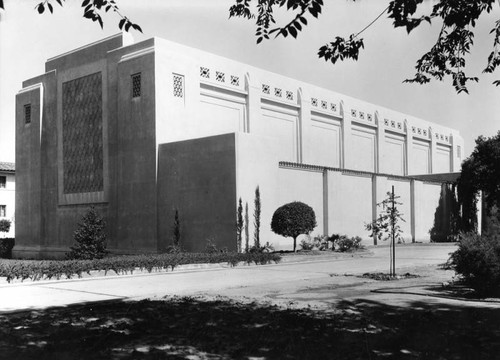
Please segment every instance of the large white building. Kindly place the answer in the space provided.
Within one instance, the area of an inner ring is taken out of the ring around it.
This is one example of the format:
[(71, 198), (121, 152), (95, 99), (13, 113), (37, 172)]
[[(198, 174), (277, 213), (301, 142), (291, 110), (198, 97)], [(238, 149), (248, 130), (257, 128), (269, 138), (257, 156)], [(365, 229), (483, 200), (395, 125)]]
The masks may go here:
[(11, 221), (11, 225), (9, 233), (4, 233), (0, 234), (0, 236), (10, 237), (14, 237), (15, 231), (15, 164), (8, 162), (0, 162), (0, 219), (6, 219)]
[(402, 211), (408, 217), (403, 229), (408, 240), (428, 241), (436, 210), (444, 193), (442, 182), (422, 181), (417, 175), (459, 172), (464, 141), (456, 130), (349, 97), (335, 92), (208, 53), (157, 38), (134, 43), (124, 35), (120, 34), (47, 60), (44, 74), (24, 82), (17, 97), (16, 130), (18, 235), (14, 255), (25, 256), (61, 254), (68, 249), (76, 223), (91, 204), (95, 205), (108, 220), (109, 248), (119, 252), (145, 252), (161, 250), (170, 243), (175, 208), (179, 211), (183, 246), (190, 251), (202, 250), (208, 238), (231, 249), (235, 249), (235, 224), (237, 201), (241, 197), (253, 213), (254, 190), (259, 185), (262, 196), (262, 218), (261, 239), (280, 248), (290, 246), (291, 242), (271, 233), (270, 220), (275, 209), (286, 202), (300, 200), (312, 206), (318, 218), (317, 234), (343, 233), (361, 236), (369, 241), (364, 224), (377, 216), (377, 204), (393, 184), (404, 205)]

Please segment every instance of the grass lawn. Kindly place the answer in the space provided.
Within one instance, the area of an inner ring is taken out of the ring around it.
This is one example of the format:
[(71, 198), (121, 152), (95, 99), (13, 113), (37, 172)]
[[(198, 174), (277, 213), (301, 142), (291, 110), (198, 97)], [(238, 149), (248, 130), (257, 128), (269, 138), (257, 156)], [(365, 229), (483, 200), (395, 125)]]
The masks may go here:
[(295, 310), (254, 303), (239, 303), (222, 298), (214, 300), (199, 298), (168, 298), (164, 300), (102, 303), (63, 307), (44, 310), (0, 315), (0, 357), (7, 359), (207, 359), (243, 359), (248, 358), (291, 359), (500, 359), (500, 307), (475, 306), (471, 304), (451, 305), (429, 302), (415, 302), (406, 307), (390, 306), (382, 303), (362, 301), (341, 301), (332, 311)]

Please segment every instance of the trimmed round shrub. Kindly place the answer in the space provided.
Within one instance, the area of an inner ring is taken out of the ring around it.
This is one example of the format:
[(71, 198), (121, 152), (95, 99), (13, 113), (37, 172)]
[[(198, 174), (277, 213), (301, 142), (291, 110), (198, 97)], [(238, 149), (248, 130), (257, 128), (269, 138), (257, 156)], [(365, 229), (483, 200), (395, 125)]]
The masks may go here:
[(271, 227), (272, 231), (279, 235), (286, 237), (292, 237), (294, 241), (293, 246), (294, 253), (296, 250), (296, 240), (299, 235), (304, 234), (310, 234), (317, 225), (314, 211), (309, 205), (296, 201), (284, 205), (280, 207), (274, 212), (271, 223)]
[(500, 235), (482, 236), (474, 233), (460, 234), (458, 245), (458, 249), (451, 255), (448, 263), (453, 270), (457, 273), (467, 286), (470, 286), (480, 296), (500, 296)]

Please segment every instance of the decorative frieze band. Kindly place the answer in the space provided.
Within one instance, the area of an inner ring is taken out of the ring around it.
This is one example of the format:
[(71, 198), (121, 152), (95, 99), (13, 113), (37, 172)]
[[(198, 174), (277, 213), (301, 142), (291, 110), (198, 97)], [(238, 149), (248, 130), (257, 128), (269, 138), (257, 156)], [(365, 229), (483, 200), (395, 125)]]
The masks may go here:
[(217, 82), (222, 84), (236, 87), (240, 87), (240, 76), (235, 75), (233, 74), (229, 74), (226, 72), (218, 70), (213, 71), (208, 67), (200, 66), (200, 78), (206, 79)]
[(374, 122), (374, 118), (373, 114), (363, 111), (355, 109), (351, 109), (351, 117), (357, 120), (362, 120), (373, 124)]

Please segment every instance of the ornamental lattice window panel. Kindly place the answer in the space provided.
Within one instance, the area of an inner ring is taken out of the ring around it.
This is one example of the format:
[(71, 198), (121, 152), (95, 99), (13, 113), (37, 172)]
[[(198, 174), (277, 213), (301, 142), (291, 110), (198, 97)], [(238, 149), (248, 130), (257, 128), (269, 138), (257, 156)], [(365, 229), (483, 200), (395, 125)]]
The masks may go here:
[(139, 73), (132, 75), (132, 98), (137, 98), (141, 96), (141, 74)]
[(231, 75), (231, 85), (235, 86), (239, 86), (239, 78), (240, 77), (236, 76)]
[(389, 126), (389, 120), (388, 119), (384, 119), (384, 124), (385, 126)]
[(327, 102), (325, 101), (321, 101), (321, 105), (322, 109), (325, 109), (326, 111), (327, 107)]
[(289, 91), (286, 91), (286, 96), (287, 100), (291, 100), (292, 101), (294, 100), (293, 96), (293, 92)]
[(351, 109), (351, 115), (352, 117), (356, 117), (357, 115), (357, 113), (355, 109)]
[(317, 107), (318, 105), (318, 99), (316, 98), (311, 98), (311, 105)]
[(25, 124), (27, 124), (31, 123), (31, 104), (27, 104), (25, 105), (24, 106), (24, 116)]
[(184, 96), (184, 76), (176, 74), (173, 74), (173, 95), (174, 97), (183, 98)]
[(262, 92), (265, 94), (270, 94), (270, 86), (266, 84), (262, 84)]
[(360, 112), (359, 114), (359, 118), (361, 119), (365, 119), (365, 115), (364, 112)]
[(336, 104), (332, 103), (330, 103), (330, 105), (331, 111), (336, 112), (337, 108)]
[(371, 123), (372, 119), (372, 115), (371, 114), (367, 114), (367, 118), (369, 122), (370, 121)]
[(63, 154), (63, 190), (64, 194), (75, 193), (82, 193), (103, 191), (103, 144), (102, 95), (102, 78), (100, 72), (63, 83), (62, 88), (62, 132)]
[(281, 99), (282, 95), (282, 89), (280, 88), (276, 88), (273, 90), (275, 90), (274, 92), (276, 97), (280, 97)]

